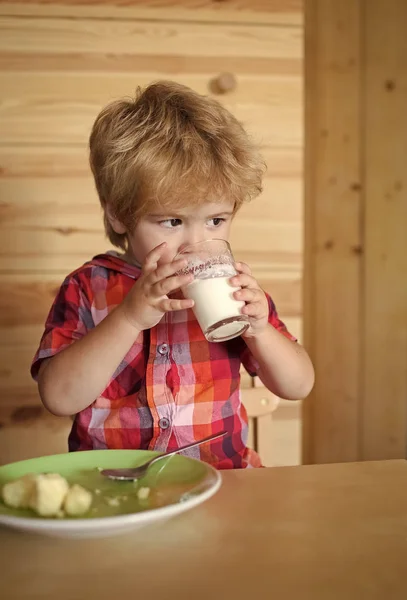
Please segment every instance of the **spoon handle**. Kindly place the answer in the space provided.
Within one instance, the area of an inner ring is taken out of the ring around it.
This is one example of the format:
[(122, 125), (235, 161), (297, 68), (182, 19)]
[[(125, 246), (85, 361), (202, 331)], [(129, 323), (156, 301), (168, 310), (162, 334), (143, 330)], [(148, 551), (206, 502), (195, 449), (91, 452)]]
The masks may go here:
[(228, 431), (223, 431), (217, 434), (214, 434), (198, 441), (192, 443), (178, 448), (174, 450), (164, 453), (152, 459), (151, 463), (163, 458), (176, 454), (187, 449), (195, 447), (203, 444), (210, 441), (217, 439), (226, 435)]

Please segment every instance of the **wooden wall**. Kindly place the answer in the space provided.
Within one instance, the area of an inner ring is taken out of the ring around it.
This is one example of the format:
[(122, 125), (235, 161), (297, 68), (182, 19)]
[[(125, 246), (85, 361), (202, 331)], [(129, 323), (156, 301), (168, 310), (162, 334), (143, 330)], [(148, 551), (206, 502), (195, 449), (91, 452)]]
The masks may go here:
[(56, 2), (0, 3), (0, 431), (0, 461), (61, 449), (59, 431), (68, 429), (69, 421), (48, 417), (41, 410), (35, 385), (29, 377), (29, 366), (43, 328), (43, 323), (56, 291), (65, 275), (95, 254), (109, 248), (103, 234), (100, 211), (87, 162), (87, 141), (90, 127), (101, 106), (113, 98), (131, 94), (135, 87), (159, 78), (173, 78), (203, 93), (210, 93), (210, 81), (221, 72), (233, 72), (238, 82), (235, 90), (218, 98), (241, 120), (260, 143), (268, 165), (264, 195), (243, 209), (236, 222), (232, 242), (236, 255), (249, 263), (265, 288), (273, 295), (283, 317), (295, 335), (301, 333), (302, 229), (302, 16), (300, 0), (233, 0), (222, 2), (193, 0), (131, 3), (95, 2), (84, 3), (65, 0), (63, 5)]
[(304, 404), (304, 462), (327, 462), (400, 458), (407, 457), (407, 183), (406, 168), (407, 144), (407, 2), (400, 0), (305, 0), (306, 125), (306, 158), (305, 231), (306, 235), (304, 336), (316, 368), (316, 387)]

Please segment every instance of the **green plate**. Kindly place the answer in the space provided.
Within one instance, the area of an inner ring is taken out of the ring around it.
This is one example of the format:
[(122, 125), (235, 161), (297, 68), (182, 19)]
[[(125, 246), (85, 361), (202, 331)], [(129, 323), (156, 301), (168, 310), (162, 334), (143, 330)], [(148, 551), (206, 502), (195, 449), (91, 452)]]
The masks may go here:
[[(46, 518), (40, 517), (30, 510), (22, 510), (9, 508), (0, 500), (0, 524), (49, 535), (89, 537), (99, 535), (108, 535), (128, 531), (157, 520), (167, 518), (196, 506), (211, 497), (220, 487), (221, 479), (219, 472), (206, 463), (179, 455), (174, 455), (153, 465), (142, 479), (136, 482), (123, 482), (110, 480), (100, 474), (99, 469), (123, 467), (127, 468), (136, 467), (158, 454), (149, 451), (127, 450), (95, 450), (42, 457), (10, 464), (0, 467), (0, 488), (7, 482), (29, 473), (58, 473), (66, 478), (70, 484), (77, 483), (92, 492), (93, 499), (90, 511), (81, 518)], [(150, 493), (147, 499), (139, 500), (137, 493), (141, 487), (150, 487)]]

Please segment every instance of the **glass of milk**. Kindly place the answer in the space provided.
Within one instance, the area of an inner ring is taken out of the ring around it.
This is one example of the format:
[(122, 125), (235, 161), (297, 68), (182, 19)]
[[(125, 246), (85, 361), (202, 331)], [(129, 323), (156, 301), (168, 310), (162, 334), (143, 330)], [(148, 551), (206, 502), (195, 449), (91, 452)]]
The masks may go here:
[(183, 274), (194, 274), (194, 280), (182, 289), (184, 297), (195, 300), (193, 310), (197, 320), (207, 340), (211, 342), (223, 342), (239, 336), (249, 328), (249, 320), (247, 316), (240, 313), (245, 302), (234, 299), (233, 293), (241, 288), (233, 287), (230, 283), (230, 278), (237, 274), (234, 264), (234, 259), (229, 243), (221, 239), (210, 239), (186, 247), (177, 255), (177, 259), (183, 258), (188, 260), (187, 266), (182, 270)]

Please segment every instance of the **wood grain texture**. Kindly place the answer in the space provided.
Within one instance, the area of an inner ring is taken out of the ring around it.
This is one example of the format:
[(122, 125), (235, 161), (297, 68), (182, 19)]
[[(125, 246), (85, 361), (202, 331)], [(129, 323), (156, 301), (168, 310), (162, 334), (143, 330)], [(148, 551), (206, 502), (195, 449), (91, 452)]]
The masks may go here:
[[(189, 600), (193, 589), (195, 600), (220, 599), (274, 598), (288, 600), (385, 600), (405, 600), (407, 593), (406, 564), (405, 557), (407, 529), (407, 463), (401, 461), (393, 461), (271, 469), (246, 469), (224, 472), (222, 488), (210, 501), (166, 522), (115, 538), (70, 541), (2, 530), (2, 586), (6, 600), (25, 600), (29, 597), (44, 600), (69, 600), (96, 597), (100, 600), (110, 600), (118, 590), (123, 598), (132, 597), (135, 587), (135, 564), (137, 571), (137, 595), (159, 600), (165, 588), (165, 600)], [(20, 567), (21, 557), (28, 557), (24, 577)], [(161, 571), (157, 577), (157, 562)]]
[(405, 458), (407, 454), (407, 184), (404, 162), (407, 150), (407, 118), (405, 108), (407, 100), (407, 4), (401, 0), (389, 3), (384, 0), (336, 2), (318, 0), (306, 2), (306, 200), (305, 223), (306, 234), (304, 335), (316, 368), (317, 379), (314, 391), (304, 404), (304, 458), (306, 462), (333, 462), (376, 459)]
[(229, 72), (250, 75), (264, 75), (301, 76), (302, 64), (298, 57), (294, 58), (268, 57), (222, 56), (190, 56), (174, 54), (158, 55), (137, 54), (131, 53), (100, 54), (90, 51), (86, 53), (73, 51), (60, 54), (53, 54), (45, 52), (26, 51), (20, 47), (16, 52), (5, 50), (0, 53), (0, 70), (22, 72), (28, 71), (45, 72), (53, 71), (64, 72), (71, 72), (134, 73), (137, 66), (137, 73), (165, 73), (167, 77), (189, 74), (205, 74), (210, 75), (222, 72)]
[(306, 181), (305, 204), (305, 288), (304, 327), (305, 343), (310, 352), (316, 371), (316, 383), (312, 393), (303, 406), (304, 429), (303, 462), (331, 462), (357, 460), (359, 451), (360, 371), (360, 295), (362, 248), (361, 225), (361, 159), (360, 155), (361, 117), (361, 99), (360, 95), (361, 63), (360, 40), (361, 14), (359, 2), (348, 1), (339, 3), (334, 0), (314, 0), (306, 3), (306, 114), (305, 177)]
[(165, 21), (182, 20), (186, 22), (216, 23), (220, 22), (243, 23), (255, 23), (262, 26), (272, 24), (283, 26), (302, 27), (302, 12), (303, 0), (235, 0), (158, 0), (137, 0), (137, 2), (114, 2), (99, 0), (70, 1), (53, 1), (41, 0), (32, 2), (21, 0), (12, 2), (0, 2), (0, 14), (8, 16), (31, 16), (35, 17), (44, 16), (67, 17), (76, 19), (91, 18), (97, 19), (106, 18), (113, 20), (146, 20)]
[(168, 22), (152, 23), (145, 21), (117, 21), (98, 19), (68, 19), (9, 17), (2, 17), (0, 21), (0, 51), (14, 52), (29, 51), (56, 55), (68, 53), (126, 54), (132, 56), (155, 55), (202, 56), (209, 57), (214, 56), (256, 58), (301, 59), (302, 30), (291, 27), (270, 26), (264, 27), (249, 24), (201, 23)]
[(372, 0), (366, 12), (365, 33), (366, 78), (365, 139), (365, 229), (363, 322), (363, 367), (364, 379), (362, 456), (367, 460), (407, 457), (407, 181), (405, 160), (407, 155), (407, 3), (397, 0), (387, 3), (382, 0)]
[[(113, 8), (128, 7), (137, 4), (137, 8), (153, 8), (160, 9), (171, 8), (194, 9), (209, 8), (219, 12), (223, 12), (225, 8), (231, 9), (237, 11), (244, 10), (277, 12), (275, 13), (287, 12), (300, 13), (302, 5), (301, 0), (223, 0), (222, 5), (216, 0), (139, 0), (135, 3), (130, 0), (36, 0), (33, 4), (39, 6), (43, 5), (48, 11), (53, 6), (61, 5), (65, 8), (69, 6), (79, 7), (83, 6), (87, 7), (94, 6), (98, 7), (109, 6)], [(15, 0), (14, 5), (18, 4), (23, 5), (30, 3), (25, 0)]]

